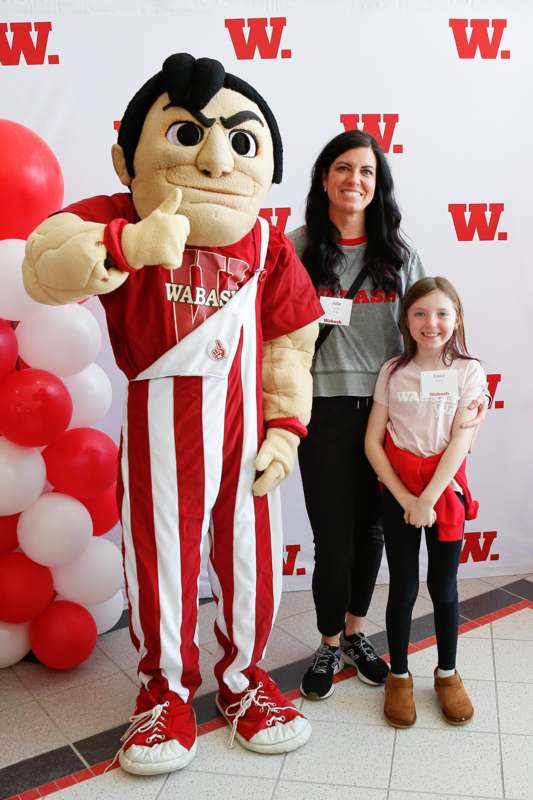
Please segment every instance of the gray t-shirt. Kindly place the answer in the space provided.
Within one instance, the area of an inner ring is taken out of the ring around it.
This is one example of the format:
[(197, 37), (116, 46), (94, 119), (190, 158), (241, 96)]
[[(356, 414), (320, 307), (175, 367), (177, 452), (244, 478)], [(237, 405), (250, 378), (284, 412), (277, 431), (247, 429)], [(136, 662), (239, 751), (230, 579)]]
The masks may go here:
[[(382, 290), (373, 290), (371, 278), (367, 277), (354, 298), (350, 326), (335, 326), (319, 350), (312, 367), (314, 396), (372, 396), (378, 373), (383, 363), (402, 352), (402, 340), (398, 325), (401, 305), (400, 300), (395, 292), (387, 293)], [(342, 246), (344, 259), (339, 270), (339, 277), (342, 290), (347, 291), (362, 268), (365, 248), (364, 244)], [(400, 273), (404, 293), (412, 284), (425, 275), (423, 267), (416, 250), (411, 249), (409, 261)], [(288, 235), (295, 248), (297, 254), (301, 259), (306, 243), (306, 227), (302, 226)]]

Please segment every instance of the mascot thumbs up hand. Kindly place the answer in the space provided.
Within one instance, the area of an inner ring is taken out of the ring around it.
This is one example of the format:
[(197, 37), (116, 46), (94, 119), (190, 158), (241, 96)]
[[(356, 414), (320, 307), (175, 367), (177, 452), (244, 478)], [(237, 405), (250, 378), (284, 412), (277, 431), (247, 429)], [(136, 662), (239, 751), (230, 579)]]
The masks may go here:
[(176, 188), (167, 197), (162, 200), (161, 204), (144, 219), (136, 223), (126, 225), (122, 233), (122, 246), (125, 258), (130, 266), (134, 269), (139, 269), (146, 265), (160, 265), (170, 270), (181, 265), (185, 243), (190, 231), (190, 225), (187, 217), (177, 214), (182, 198), (182, 191)]

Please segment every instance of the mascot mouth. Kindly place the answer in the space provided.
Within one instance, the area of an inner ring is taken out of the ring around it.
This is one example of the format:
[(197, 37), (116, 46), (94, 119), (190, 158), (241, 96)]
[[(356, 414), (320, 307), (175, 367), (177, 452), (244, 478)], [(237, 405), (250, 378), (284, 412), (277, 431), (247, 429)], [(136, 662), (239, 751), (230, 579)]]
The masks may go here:
[[(183, 173), (174, 177), (169, 169), (165, 176), (167, 182), (171, 185), (184, 190), (188, 198), (194, 200), (197, 195), (199, 201), (202, 196), (209, 195), (217, 195), (221, 197), (249, 198), (254, 196), (256, 192), (256, 186), (255, 181), (248, 176), (233, 172), (230, 180), (226, 182), (208, 178), (202, 180), (203, 176), (199, 175), (193, 179), (184, 178)], [(214, 197), (212, 197), (210, 202), (214, 202)]]

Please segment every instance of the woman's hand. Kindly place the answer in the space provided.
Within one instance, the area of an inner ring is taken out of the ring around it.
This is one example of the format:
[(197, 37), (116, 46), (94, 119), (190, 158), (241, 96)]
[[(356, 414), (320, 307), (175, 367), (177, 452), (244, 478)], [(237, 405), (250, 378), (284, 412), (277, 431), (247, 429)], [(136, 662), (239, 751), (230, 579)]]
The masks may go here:
[(432, 503), (423, 497), (419, 497), (411, 496), (405, 507), (404, 519), (406, 523), (410, 524), (417, 528), (430, 527), (436, 522), (436, 515)]
[(471, 428), (477, 428), (485, 419), (489, 405), (489, 399), (486, 394), (482, 394), (470, 403), (467, 408), (472, 411), (477, 409), (477, 415), (472, 419), (463, 423), (460, 427), (464, 429)]

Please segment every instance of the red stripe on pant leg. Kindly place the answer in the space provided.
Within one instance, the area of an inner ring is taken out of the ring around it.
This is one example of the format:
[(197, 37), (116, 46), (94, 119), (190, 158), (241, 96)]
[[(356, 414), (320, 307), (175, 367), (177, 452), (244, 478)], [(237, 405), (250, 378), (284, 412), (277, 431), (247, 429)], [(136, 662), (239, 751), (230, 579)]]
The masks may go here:
[[(124, 488), (121, 465), (124, 445), (122, 433), (121, 432), (118, 461), (119, 466), (117, 478), (117, 485), (116, 492), (117, 506), (122, 520)], [(128, 623), (130, 638), (135, 649), (139, 653), (140, 643), (133, 629), (132, 622), (132, 613), (128, 590), (128, 584), (126, 572), (124, 567), (124, 577), (128, 610)], [(125, 562), (125, 555), (124, 540), (122, 536), (121, 546), (123, 566)], [(121, 522), (124, 526), (124, 521)]]
[(233, 634), (234, 558), (233, 523), (235, 511), (237, 489), (241, 463), (243, 440), (243, 400), (241, 378), (241, 367), (243, 335), (241, 330), (239, 344), (228, 377), (225, 416), (221, 483), (217, 499), (214, 505), (212, 514), (213, 526), (213, 542), (211, 552), (211, 559), (220, 583), (226, 627), (228, 634), (227, 639), (215, 623), (215, 636), (225, 652), (223, 658), (215, 667), (215, 675), (220, 686), (224, 672), (235, 656), (236, 649), (232, 641)]
[(161, 677), (160, 666), (161, 645), (159, 628), (160, 622), (160, 609), (158, 583), (157, 552), (155, 538), (153, 511), (148, 423), (148, 381), (130, 382), (128, 394), (128, 460), (131, 532), (135, 553), (139, 600), (139, 615), (147, 653), (140, 661), (139, 672), (161, 679), (161, 690), (168, 690), (168, 682)]
[(177, 470), (182, 594), (181, 655), (183, 668), (182, 683), (190, 692), (190, 701), (201, 682), (199, 671), (199, 649), (194, 640), (198, 614), (198, 581), (201, 565), (201, 541), (205, 502), (205, 487), (202, 412), (203, 379), (199, 377), (175, 377), (174, 382), (174, 438)]

